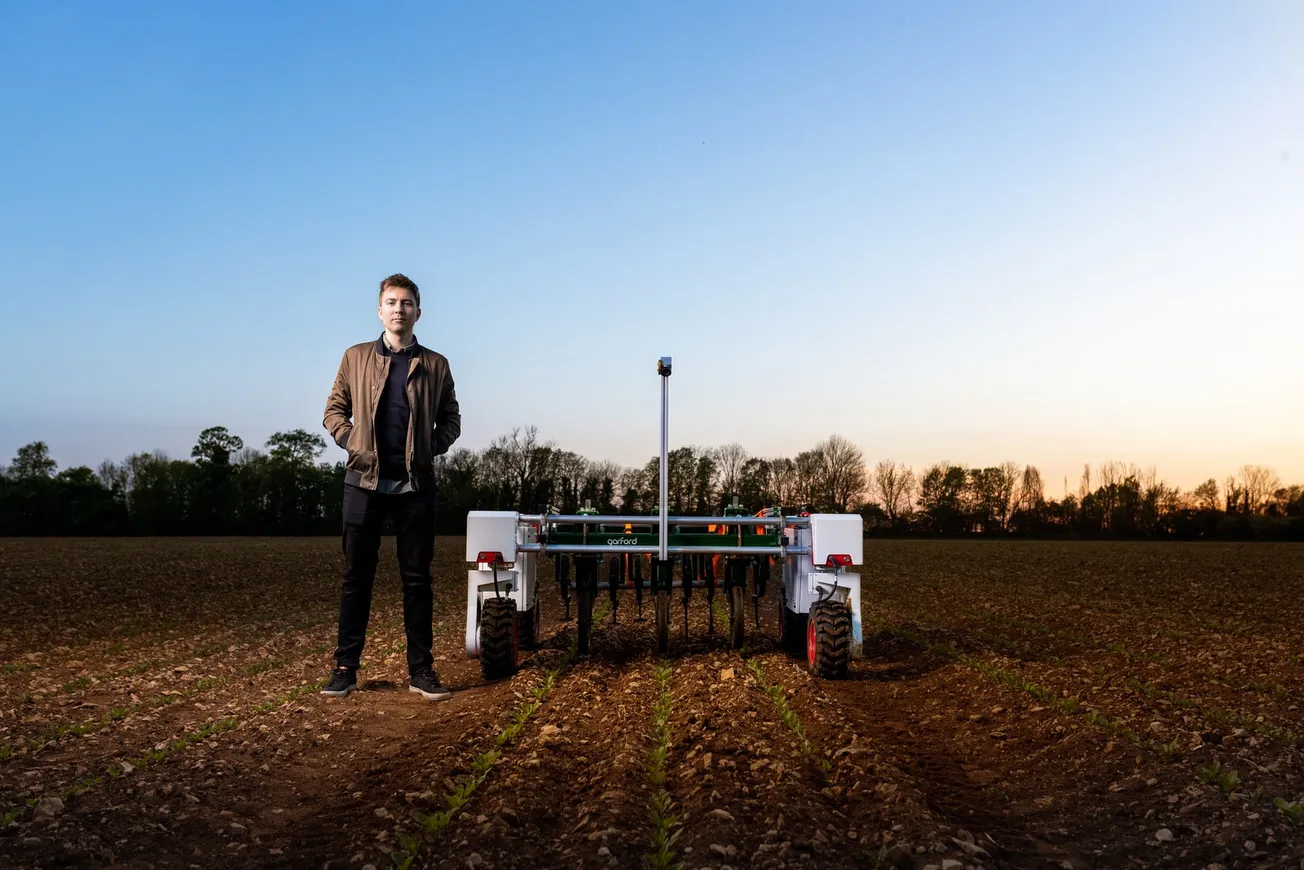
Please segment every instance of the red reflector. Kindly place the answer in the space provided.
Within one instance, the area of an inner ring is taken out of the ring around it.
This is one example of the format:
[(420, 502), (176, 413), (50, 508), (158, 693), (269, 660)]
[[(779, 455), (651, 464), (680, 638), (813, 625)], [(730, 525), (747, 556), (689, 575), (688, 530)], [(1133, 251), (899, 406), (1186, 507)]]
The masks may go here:
[(852, 560), (849, 554), (829, 554), (826, 560), (826, 567), (846, 567), (852, 565)]
[(503, 557), (501, 552), (495, 551), (479, 551), (477, 558), (477, 562), (495, 564), (503, 562)]

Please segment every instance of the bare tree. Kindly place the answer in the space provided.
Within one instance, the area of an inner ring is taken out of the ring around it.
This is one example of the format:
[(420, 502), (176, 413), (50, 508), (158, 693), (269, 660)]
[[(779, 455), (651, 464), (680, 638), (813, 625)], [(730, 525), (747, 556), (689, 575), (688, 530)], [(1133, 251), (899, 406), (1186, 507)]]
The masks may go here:
[(553, 491), (559, 495), (563, 512), (571, 512), (580, 508), (581, 490), (584, 486), (589, 467), (588, 459), (572, 451), (558, 451), (552, 469), (555, 478)]
[(232, 461), (233, 466), (243, 466), (256, 462), (265, 455), (261, 450), (249, 446), (245, 446), (233, 454)]
[(1108, 489), (1119, 484), (1125, 476), (1126, 472), (1124, 466), (1120, 463), (1110, 460), (1101, 465), (1099, 470), (1100, 484), (1099, 489)]
[(1259, 465), (1244, 465), (1239, 471), (1239, 482), (1244, 494), (1247, 513), (1262, 513), (1274, 492), (1281, 487), (1280, 478), (1274, 470)]
[(1225, 509), (1226, 513), (1238, 513), (1245, 509), (1245, 492), (1238, 482), (1235, 476), (1229, 476), (1225, 479), (1224, 486)]
[(740, 445), (736, 443), (731, 443), (716, 449), (713, 453), (722, 493), (726, 497), (739, 494), (740, 476), (742, 468), (748, 457), (747, 451)]
[(124, 465), (120, 465), (110, 460), (105, 460), (98, 466), (97, 475), (104, 486), (112, 491), (126, 493), (130, 478), (130, 470)]
[(1159, 480), (1156, 467), (1152, 465), (1143, 470), (1139, 470), (1136, 466), (1131, 466), (1143, 492), (1157, 491), (1166, 485)]
[(864, 496), (866, 480), (863, 452), (847, 439), (835, 434), (816, 446), (814, 450), (817, 466), (816, 476), (817, 492), (822, 506), (834, 512), (849, 512), (858, 508)]
[(1115, 508), (1119, 501), (1119, 488), (1128, 474), (1126, 467), (1121, 463), (1110, 460), (1101, 465), (1099, 471), (1100, 484), (1095, 493), (1100, 506), (1102, 527), (1107, 530), (1112, 528)]
[(539, 444), (537, 426), (528, 426), (522, 435), (520, 428), (513, 428), (511, 433), (494, 439), (485, 451), (485, 469), (492, 484), (509, 495), (509, 500), (523, 510), (527, 508), (526, 502), (531, 501), (535, 498), (542, 482), (551, 480), (555, 449), (553, 443)]
[(1195, 488), (1191, 494), (1191, 499), (1195, 507), (1200, 510), (1215, 511), (1220, 509), (1220, 493), (1216, 479), (1210, 478)]
[(878, 498), (890, 522), (895, 524), (898, 518), (909, 513), (915, 482), (914, 472), (910, 467), (898, 463), (894, 460), (884, 460), (876, 464), (873, 477), (873, 495)]
[(768, 461), (770, 474), (770, 486), (775, 501), (786, 508), (795, 508), (799, 500), (799, 490), (798, 473), (795, 460), (785, 457), (776, 457)]
[(646, 468), (624, 468), (615, 480), (615, 488), (619, 498), (619, 505), (622, 512), (629, 514), (649, 511), (651, 502), (656, 499), (656, 490), (660, 480), (648, 476)]
[(1030, 514), (1036, 514), (1042, 509), (1045, 503), (1044, 485), (1039, 471), (1035, 466), (1027, 465), (1024, 470), (1018, 487), (1017, 502), (1018, 508)]
[(997, 466), (998, 493), (1000, 500), (1001, 513), (999, 517), (1001, 528), (1008, 529), (1011, 517), (1016, 506), (1017, 485), (1019, 480), (1019, 471), (1015, 462), (1008, 460)]
[(795, 485), (794, 490), (795, 500), (813, 511), (817, 509), (816, 501), (818, 497), (820, 466), (819, 458), (814, 450), (800, 452), (793, 461), (795, 468)]

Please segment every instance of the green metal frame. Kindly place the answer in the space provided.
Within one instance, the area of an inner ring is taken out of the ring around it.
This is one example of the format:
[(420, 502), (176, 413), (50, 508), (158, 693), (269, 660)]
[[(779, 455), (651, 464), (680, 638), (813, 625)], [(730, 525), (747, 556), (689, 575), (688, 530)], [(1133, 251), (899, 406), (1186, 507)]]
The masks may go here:
[[(731, 527), (727, 533), (686, 532), (671, 531), (668, 537), (668, 546), (720, 547), (735, 546), (776, 547), (780, 545), (781, 534), (777, 531), (763, 534), (745, 531), (740, 537), (736, 529)], [(622, 544), (633, 546), (658, 546), (660, 542), (659, 533), (611, 531), (590, 528), (586, 534), (582, 531), (552, 531), (547, 534), (547, 543), (552, 544), (605, 544), (610, 538), (619, 538)]]

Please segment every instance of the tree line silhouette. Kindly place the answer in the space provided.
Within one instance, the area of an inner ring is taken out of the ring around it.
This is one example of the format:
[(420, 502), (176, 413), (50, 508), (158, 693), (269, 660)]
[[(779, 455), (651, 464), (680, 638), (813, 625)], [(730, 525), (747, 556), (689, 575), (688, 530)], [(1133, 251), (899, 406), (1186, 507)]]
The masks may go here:
[[(736, 443), (713, 448), (681, 447), (669, 453), (668, 510), (677, 515), (715, 515), (735, 500), (750, 511), (778, 505), (787, 511), (860, 512), (868, 535), (1304, 540), (1304, 486), (1284, 485), (1272, 469), (1248, 464), (1220, 483), (1212, 477), (1189, 492), (1167, 484), (1152, 469), (1116, 462), (1085, 468), (1075, 491), (1050, 499), (1038, 469), (1009, 462), (979, 469), (942, 461), (919, 470), (888, 459), (869, 467), (859, 447), (835, 434), (794, 457), (754, 457)], [(22, 446), (8, 467), (0, 467), (0, 535), (332, 535), (340, 533), (345, 464), (319, 461), (327, 445), (323, 436), (300, 429), (273, 434), (261, 449), (247, 447), (241, 438), (220, 426), (201, 431), (188, 459), (174, 459), (159, 451), (134, 454), (121, 461), (59, 469), (43, 441)], [(457, 448), (437, 460), (438, 534), (464, 534), (467, 512), (478, 508), (573, 513), (586, 504), (604, 513), (653, 514), (659, 505), (659, 462), (655, 456), (639, 468), (592, 460), (540, 440), (535, 426), (497, 437), (484, 449)]]

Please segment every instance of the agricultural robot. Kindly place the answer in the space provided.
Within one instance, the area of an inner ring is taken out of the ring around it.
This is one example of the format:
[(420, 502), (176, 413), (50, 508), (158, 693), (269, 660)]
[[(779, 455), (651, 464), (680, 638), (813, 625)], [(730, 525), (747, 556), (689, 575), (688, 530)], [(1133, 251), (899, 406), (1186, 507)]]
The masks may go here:
[[(620, 590), (633, 590), (641, 619), (645, 585), (654, 612), (656, 650), (667, 652), (675, 596), (682, 604), (684, 633), (688, 631), (688, 606), (694, 590), (703, 590), (710, 605), (720, 593), (728, 606), (728, 636), (732, 649), (743, 646), (749, 609), (754, 626), (759, 626), (759, 606), (776, 564), (780, 567), (778, 606), (779, 641), (787, 651), (805, 654), (811, 672), (826, 679), (845, 676), (850, 658), (862, 656), (859, 575), (846, 570), (863, 563), (863, 524), (859, 514), (808, 514), (785, 517), (780, 509), (767, 509), (750, 516), (734, 502), (720, 517), (668, 516), (668, 388), (672, 359), (664, 356), (657, 362), (661, 385), (660, 505), (655, 515), (601, 515), (587, 506), (575, 514), (527, 514), (511, 511), (470, 511), (467, 524), (466, 560), (476, 566), (468, 572), (466, 638), (467, 655), (480, 658), (483, 675), (492, 680), (515, 672), (520, 648), (536, 647), (540, 638), (538, 559), (551, 557), (567, 620), (574, 602), (579, 653), (588, 654), (595, 605), (602, 591), (608, 593), (613, 622), (617, 617)], [(710, 630), (714, 630), (714, 606), (708, 607)]]

